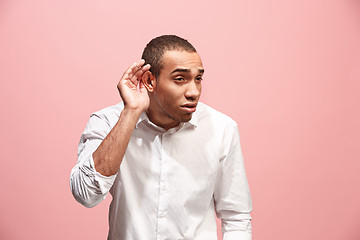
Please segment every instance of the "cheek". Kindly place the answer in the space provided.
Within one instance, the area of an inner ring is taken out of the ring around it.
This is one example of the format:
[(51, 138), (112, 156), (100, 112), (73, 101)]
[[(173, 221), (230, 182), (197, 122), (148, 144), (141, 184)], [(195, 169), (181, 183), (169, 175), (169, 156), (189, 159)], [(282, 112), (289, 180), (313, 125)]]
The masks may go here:
[(174, 86), (172, 86), (167, 89), (166, 90), (166, 94), (163, 95), (168, 99), (168, 101), (170, 98), (172, 103), (176, 103), (182, 100), (183, 97), (184, 99), (184, 89), (180, 86), (174, 84)]
[(165, 87), (164, 85), (157, 89), (157, 92), (158, 98), (161, 102), (164, 108), (173, 108), (183, 103), (185, 98), (185, 91), (184, 87), (178, 85), (174, 83), (175, 84), (169, 84)]
[(164, 88), (162, 91), (158, 91), (158, 99), (163, 108), (169, 110), (175, 106), (179, 101), (176, 96), (176, 94), (172, 91), (168, 89), (164, 91)]

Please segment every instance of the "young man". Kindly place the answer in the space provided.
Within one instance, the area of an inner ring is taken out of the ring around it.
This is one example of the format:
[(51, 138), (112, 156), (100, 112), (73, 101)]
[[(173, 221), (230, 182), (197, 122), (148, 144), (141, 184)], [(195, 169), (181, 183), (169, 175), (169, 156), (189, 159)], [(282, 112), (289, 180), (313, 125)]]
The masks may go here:
[(119, 82), (118, 87), (123, 102), (92, 114), (79, 142), (78, 161), (71, 173), (70, 184), (74, 198), (86, 207), (93, 207), (103, 200), (109, 191), (113, 198), (109, 212), (109, 230), (108, 239), (114, 240), (185, 239), (190, 240), (201, 239), (208, 240), (217, 239), (215, 213), (222, 220), (223, 240), (251, 240), (251, 200), (243, 162), (237, 125), (232, 119), (199, 102), (204, 71), (200, 57), (193, 46), (188, 41), (173, 35), (164, 35), (151, 40), (144, 50), (142, 60), (132, 65), (124, 74)]

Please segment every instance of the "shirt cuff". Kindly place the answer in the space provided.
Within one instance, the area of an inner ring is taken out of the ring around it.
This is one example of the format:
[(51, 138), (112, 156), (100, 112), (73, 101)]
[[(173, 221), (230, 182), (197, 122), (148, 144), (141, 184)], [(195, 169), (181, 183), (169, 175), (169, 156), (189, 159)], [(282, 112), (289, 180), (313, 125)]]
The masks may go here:
[(223, 235), (223, 240), (251, 240), (252, 238), (251, 232), (239, 231), (232, 231), (228, 232), (225, 232)]
[(91, 155), (90, 160), (90, 165), (93, 170), (94, 174), (94, 181), (97, 183), (100, 190), (102, 194), (104, 194), (108, 193), (114, 182), (116, 178), (118, 173), (115, 174), (110, 176), (105, 176), (100, 173), (96, 171), (94, 164), (93, 158)]

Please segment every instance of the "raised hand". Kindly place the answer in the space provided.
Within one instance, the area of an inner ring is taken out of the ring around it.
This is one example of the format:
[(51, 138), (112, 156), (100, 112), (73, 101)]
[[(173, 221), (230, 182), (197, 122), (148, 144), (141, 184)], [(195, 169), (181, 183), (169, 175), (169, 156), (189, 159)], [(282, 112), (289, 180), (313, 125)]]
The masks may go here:
[(149, 99), (147, 91), (141, 79), (143, 74), (151, 68), (149, 64), (142, 66), (145, 62), (143, 59), (131, 65), (125, 73), (124, 73), (117, 86), (121, 97), (124, 102), (125, 108), (130, 109), (135, 109), (142, 110), (146, 109), (149, 105)]

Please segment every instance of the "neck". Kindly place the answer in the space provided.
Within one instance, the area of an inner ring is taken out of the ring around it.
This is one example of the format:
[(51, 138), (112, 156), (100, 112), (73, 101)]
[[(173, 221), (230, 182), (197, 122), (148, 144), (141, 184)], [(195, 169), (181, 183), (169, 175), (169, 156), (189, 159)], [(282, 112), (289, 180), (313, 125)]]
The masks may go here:
[(166, 130), (168, 130), (177, 126), (181, 123), (180, 122), (173, 119), (169, 116), (164, 113), (157, 111), (153, 110), (150, 105), (149, 107), (146, 111), (146, 113), (150, 121), (156, 125)]

